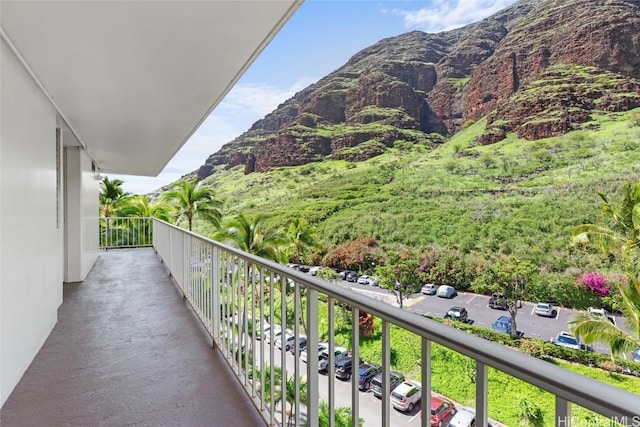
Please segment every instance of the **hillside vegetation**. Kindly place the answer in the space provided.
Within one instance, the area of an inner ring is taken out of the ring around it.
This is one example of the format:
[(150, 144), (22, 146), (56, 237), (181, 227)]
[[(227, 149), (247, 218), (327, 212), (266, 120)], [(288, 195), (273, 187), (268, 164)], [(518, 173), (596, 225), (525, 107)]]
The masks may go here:
[[(614, 197), (626, 180), (638, 180), (640, 176), (640, 110), (595, 116), (580, 129), (563, 136), (531, 141), (521, 140), (511, 133), (504, 141), (486, 146), (478, 146), (475, 139), (484, 132), (485, 121), (477, 121), (442, 144), (398, 142), (386, 153), (360, 163), (327, 160), (296, 167), (283, 167), (264, 173), (244, 174), (241, 166), (226, 170), (222, 167), (204, 181), (225, 201), (226, 214), (242, 213), (248, 215), (263, 213), (270, 216), (270, 225), (274, 228), (285, 227), (290, 219), (300, 217), (315, 225), (325, 245), (330, 246), (349, 241), (359, 236), (374, 236), (385, 249), (407, 246), (419, 249), (434, 245), (491, 260), (502, 254), (512, 255), (532, 262), (550, 275), (613, 267), (602, 263), (602, 254), (570, 246), (570, 231), (575, 225), (598, 221), (598, 191)], [(207, 234), (213, 231), (202, 227), (201, 232)]]

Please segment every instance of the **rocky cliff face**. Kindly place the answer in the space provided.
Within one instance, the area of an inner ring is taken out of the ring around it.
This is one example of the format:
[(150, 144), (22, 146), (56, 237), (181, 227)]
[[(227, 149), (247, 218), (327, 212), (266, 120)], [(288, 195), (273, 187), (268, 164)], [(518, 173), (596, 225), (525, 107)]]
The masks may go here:
[(478, 140), (479, 145), (500, 141), (508, 132), (517, 132), (522, 138), (535, 139), (566, 133), (586, 121), (593, 110), (616, 111), (640, 107), (640, 6), (636, 0), (520, 0), (508, 8), (482, 21), (456, 30), (434, 34), (416, 31), (383, 40), (353, 56), (344, 66), (298, 93), (210, 157), (197, 173), (200, 180), (214, 172), (215, 167), (244, 165), (245, 173), (318, 161), (328, 157), (358, 161), (380, 154), (399, 141), (432, 145), (443, 141), (432, 134), (452, 135), (467, 121), (488, 117), (487, 131)]

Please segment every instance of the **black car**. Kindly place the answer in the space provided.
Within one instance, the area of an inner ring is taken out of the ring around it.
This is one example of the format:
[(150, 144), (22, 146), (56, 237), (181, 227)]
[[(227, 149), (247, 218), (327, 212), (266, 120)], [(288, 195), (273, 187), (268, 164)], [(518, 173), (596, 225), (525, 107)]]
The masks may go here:
[(351, 273), (356, 274), (358, 274), (354, 271), (350, 270), (343, 270), (339, 272), (338, 271), (339, 276), (342, 280), (346, 280), (346, 276)]
[(345, 276), (345, 280), (349, 282), (357, 282), (359, 275), (356, 273), (352, 271), (349, 271)]
[(335, 363), (335, 376), (340, 379), (347, 380), (351, 379), (352, 372), (352, 368), (353, 358), (349, 354), (349, 356), (339, 359)]
[(365, 363), (360, 365), (359, 370), (359, 388), (362, 390), (369, 390), (371, 381), (381, 370), (381, 366), (376, 364), (371, 364)]
[[(378, 373), (371, 381), (370, 385), (370, 389), (376, 397), (380, 398), (382, 394), (382, 374)], [(390, 386), (390, 392), (394, 390), (398, 385), (404, 382), (405, 378), (403, 374), (395, 371), (390, 371), (390, 378), (391, 379)]]
[(492, 294), (489, 300), (489, 307), (495, 309), (500, 309), (505, 310), (509, 307), (507, 307), (507, 302), (506, 297), (502, 294), (497, 292)]
[(462, 322), (468, 322), (468, 313), (465, 307), (455, 306), (449, 309), (443, 318)]

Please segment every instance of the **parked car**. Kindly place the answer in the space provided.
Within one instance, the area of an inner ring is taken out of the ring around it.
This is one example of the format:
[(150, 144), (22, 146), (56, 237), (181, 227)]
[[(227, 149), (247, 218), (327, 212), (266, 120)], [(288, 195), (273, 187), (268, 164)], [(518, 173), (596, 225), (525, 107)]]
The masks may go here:
[(359, 388), (362, 390), (369, 390), (372, 379), (381, 371), (381, 366), (376, 364), (363, 363), (359, 367), (358, 373), (359, 377)]
[[(329, 350), (321, 353), (319, 357), (318, 364), (318, 369), (322, 372), (328, 369)], [(348, 356), (348, 349), (341, 347), (336, 347), (334, 350), (334, 366), (337, 361)]]
[(492, 327), (493, 330), (510, 334), (511, 332), (511, 317), (507, 316), (501, 316), (493, 322)]
[(449, 299), (454, 297), (458, 294), (457, 293), (454, 287), (447, 285), (443, 285), (439, 286), (436, 292), (436, 296)]
[(342, 280), (346, 280), (346, 276), (351, 273), (356, 274), (358, 274), (354, 271), (350, 270), (344, 270), (340, 272), (339, 271), (339, 275)]
[[(277, 348), (281, 349), (286, 346), (287, 346), (286, 350), (288, 350), (288, 347), (290, 344), (293, 345), (294, 339), (294, 335), (288, 332), (284, 334), (279, 334), (278, 338), (274, 337), (274, 343)], [(283, 346), (283, 341), (285, 341), (285, 343)]]
[(309, 269), (309, 273), (314, 276), (316, 276), (319, 271), (324, 268), (321, 266), (314, 266)]
[(361, 275), (357, 280), (357, 282), (358, 284), (367, 285), (369, 284), (369, 276), (367, 275)]
[(568, 332), (564, 331), (561, 331), (552, 342), (558, 345), (569, 348), (587, 350), (591, 350), (591, 348), (584, 345), (579, 339)]
[(507, 305), (507, 301), (506, 297), (501, 293), (497, 292), (491, 295), (489, 301), (489, 307), (495, 309), (500, 309), (505, 310), (508, 308)]
[(448, 399), (434, 396), (432, 396), (430, 404), (430, 410), (431, 426), (437, 427), (441, 427), (447, 419), (452, 415), (456, 413), (456, 409), (454, 403)]
[[(327, 351), (328, 349), (328, 345), (321, 342), (318, 346), (318, 350), (317, 355), (319, 359), (322, 353)], [(308, 359), (309, 348), (307, 347), (300, 352), (300, 358), (303, 362), (307, 363)]]
[(534, 312), (536, 315), (546, 317), (555, 317), (555, 311), (553, 305), (549, 303), (538, 303), (535, 307)]
[(416, 404), (421, 398), (421, 384), (416, 381), (406, 381), (397, 386), (393, 392), (391, 392), (391, 403), (393, 407), (401, 411), (407, 412), (411, 412)]
[(421, 293), (427, 295), (435, 295), (438, 287), (434, 284), (428, 283), (430, 284), (426, 284), (421, 287)]
[(294, 341), (292, 339), (292, 342), (287, 344), (286, 348), (286, 352), (287, 351), (291, 352), (295, 357), (296, 351), (299, 352), (307, 348), (307, 338), (303, 336), (299, 336), (298, 339), (298, 343), (297, 348)]
[(262, 337), (264, 337), (265, 341), (266, 342), (270, 342), (271, 335), (271, 331), (273, 330), (274, 338), (274, 340), (279, 337), (280, 332), (281, 334), (281, 329), (282, 329), (280, 325), (268, 325), (264, 327)]
[[(382, 373), (379, 373), (371, 380), (370, 389), (376, 397), (380, 398), (382, 395)], [(405, 381), (405, 377), (402, 373), (394, 371), (390, 371), (390, 392), (394, 390), (397, 386)]]
[(465, 307), (458, 306), (454, 306), (449, 309), (443, 318), (462, 322), (468, 322), (468, 313)]
[(639, 348), (635, 350), (634, 350), (632, 354), (632, 360), (636, 362), (640, 362), (640, 348)]
[[(335, 361), (335, 376), (340, 379), (347, 380), (351, 379), (352, 371), (353, 359), (351, 355), (340, 358)], [(360, 359), (359, 364), (363, 362)]]
[(359, 277), (359, 275), (358, 274), (352, 271), (351, 271), (345, 275), (345, 280), (349, 282), (356, 283)]
[(369, 280), (369, 285), (374, 286), (379, 286), (379, 279), (376, 277), (370, 277)]
[(449, 427), (475, 427), (476, 423), (476, 413), (474, 409), (470, 408), (459, 408), (449, 422)]
[(600, 308), (589, 307), (587, 310), (588, 313), (593, 316), (597, 318), (599, 317), (607, 319), (613, 324), (615, 324), (614, 318), (610, 316), (608, 312), (604, 309)]

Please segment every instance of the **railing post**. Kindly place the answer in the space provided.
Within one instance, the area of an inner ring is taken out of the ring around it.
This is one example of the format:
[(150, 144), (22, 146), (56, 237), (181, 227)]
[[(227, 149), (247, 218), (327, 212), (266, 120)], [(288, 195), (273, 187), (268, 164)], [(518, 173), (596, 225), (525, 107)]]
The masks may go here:
[(488, 425), (488, 369), (486, 364), (476, 360), (476, 425), (483, 426)]
[(382, 324), (382, 369), (381, 373), (382, 377), (382, 394), (381, 398), (382, 404), (382, 423), (383, 427), (390, 427), (390, 325), (387, 320), (383, 319)]
[(571, 403), (565, 399), (560, 397), (561, 396), (556, 395), (555, 402), (555, 415), (556, 419), (555, 424), (556, 427), (571, 427)]
[(351, 375), (352, 395), (352, 419), (353, 425), (359, 425), (359, 371), (358, 369), (360, 364), (359, 361), (359, 309), (355, 307), (352, 307), (352, 371)]
[[(307, 317), (308, 333), (307, 340), (308, 344), (307, 363), (307, 427), (318, 427), (319, 423), (319, 384), (318, 361), (317, 351), (319, 338), (318, 323), (318, 291), (307, 287)], [(331, 413), (332, 407), (332, 402), (330, 402), (330, 410), (329, 425), (333, 425)], [(329, 384), (333, 383), (333, 378), (329, 377)], [(329, 317), (331, 323), (333, 317)], [(332, 348), (329, 353), (333, 354)], [(296, 364), (298, 362), (296, 357)]]
[(220, 268), (219, 261), (219, 251), (218, 247), (212, 245), (211, 252), (211, 258), (210, 262), (211, 270), (210, 274), (211, 280), (210, 302), (211, 306), (211, 320), (213, 341), (212, 346), (219, 345), (220, 339), (220, 320), (221, 316), (220, 309), (221, 304), (220, 297), (220, 277), (219, 272)]
[(335, 425), (335, 360), (335, 325), (334, 321), (335, 317), (335, 301), (333, 297), (328, 297), (328, 324), (329, 344), (327, 372), (329, 387), (328, 406), (329, 412), (328, 416), (329, 422), (329, 427), (334, 427)]
[[(431, 427), (431, 413), (430, 409), (431, 403), (431, 376), (432, 372), (431, 367), (432, 345), (431, 341), (426, 338), (422, 337), (421, 342), (421, 375), (422, 391), (421, 408), (422, 412), (421, 423), (422, 427)], [(485, 426), (487, 424), (478, 424), (481, 426)]]

